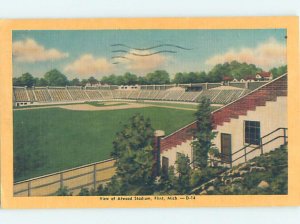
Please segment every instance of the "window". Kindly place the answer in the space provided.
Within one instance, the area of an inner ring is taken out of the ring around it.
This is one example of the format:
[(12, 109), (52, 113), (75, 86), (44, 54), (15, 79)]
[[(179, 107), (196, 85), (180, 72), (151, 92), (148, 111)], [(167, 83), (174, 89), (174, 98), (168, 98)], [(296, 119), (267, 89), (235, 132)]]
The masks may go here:
[(245, 143), (248, 144), (259, 145), (260, 143), (260, 122), (256, 121), (245, 121), (244, 129), (245, 137)]

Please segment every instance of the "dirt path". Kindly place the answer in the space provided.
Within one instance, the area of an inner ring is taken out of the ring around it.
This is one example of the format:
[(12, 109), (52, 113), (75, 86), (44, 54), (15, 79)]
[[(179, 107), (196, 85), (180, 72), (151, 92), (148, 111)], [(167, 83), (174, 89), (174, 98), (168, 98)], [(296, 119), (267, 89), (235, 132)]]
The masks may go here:
[(30, 107), (23, 108), (13, 109), (14, 111), (27, 110), (44, 109), (51, 108), (58, 108), (62, 106), (60, 105), (48, 105), (50, 106), (45, 105), (45, 106)]
[(98, 111), (115, 110), (127, 109), (136, 108), (142, 108), (151, 106), (152, 105), (148, 105), (133, 103), (129, 103), (126, 105), (119, 105), (113, 106), (115, 105), (108, 106), (98, 107), (86, 104), (68, 105), (60, 106), (60, 108), (71, 110), (89, 111)]
[(196, 111), (197, 109), (190, 108), (186, 108), (173, 106), (160, 105), (156, 104), (145, 104), (143, 105), (148, 105), (152, 107), (155, 107), (168, 108), (174, 109), (183, 110)]
[(16, 110), (30, 110), (39, 109), (56, 108), (60, 108), (69, 110), (90, 111), (100, 111), (113, 110), (117, 110), (135, 108), (155, 107), (166, 108), (182, 110), (196, 111), (196, 109), (191, 108), (187, 108), (172, 106), (153, 104), (133, 103), (126, 102), (126, 105), (115, 105), (121, 103), (119, 102), (107, 102), (103, 104), (108, 106), (99, 107), (87, 104), (81, 103), (83, 104), (79, 104), (59, 105), (48, 105), (37, 107), (32, 107), (13, 109)]

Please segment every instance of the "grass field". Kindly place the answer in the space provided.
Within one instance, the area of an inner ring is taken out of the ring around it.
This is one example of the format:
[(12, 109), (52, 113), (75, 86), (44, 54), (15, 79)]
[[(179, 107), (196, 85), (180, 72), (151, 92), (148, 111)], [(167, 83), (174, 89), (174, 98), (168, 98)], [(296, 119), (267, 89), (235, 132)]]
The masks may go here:
[(25, 170), (22, 175), (16, 176), (14, 180), (17, 181), (50, 173), (110, 158), (110, 153), (112, 149), (112, 142), (117, 131), (127, 122), (130, 117), (136, 113), (140, 113), (150, 119), (154, 128), (163, 130), (168, 134), (178, 129), (194, 120), (194, 111), (172, 109), (170, 108), (147, 107), (146, 108), (106, 111), (73, 111), (60, 108), (53, 108), (30, 110), (14, 110), (14, 153), (20, 153), (38, 150), (46, 158), (42, 165), (39, 169)]
[[(188, 109), (194, 109), (196, 111), (198, 107), (198, 104), (187, 104), (172, 102), (173, 103), (167, 102), (140, 102), (138, 103), (144, 104), (148, 104), (160, 106), (164, 106), (177, 107), (179, 110), (179, 108)], [(213, 111), (221, 107), (219, 106), (211, 106), (212, 110)]]
[(158, 102), (140, 102), (143, 104), (148, 104), (162, 106), (169, 106), (183, 108), (194, 109), (196, 110), (198, 105), (196, 104), (185, 104), (179, 103), (173, 102), (175, 103)]

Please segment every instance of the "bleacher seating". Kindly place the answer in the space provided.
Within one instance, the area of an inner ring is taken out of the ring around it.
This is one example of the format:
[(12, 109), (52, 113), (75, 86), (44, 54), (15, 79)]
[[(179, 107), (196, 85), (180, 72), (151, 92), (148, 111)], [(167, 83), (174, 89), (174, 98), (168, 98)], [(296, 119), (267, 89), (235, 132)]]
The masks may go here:
[(188, 101), (192, 102), (195, 101), (196, 97), (202, 92), (184, 92), (183, 96), (182, 94), (179, 100), (182, 101)]
[(34, 91), (38, 102), (52, 102), (52, 100), (51, 96), (50, 96), (48, 91), (47, 88), (35, 88)]
[(103, 100), (103, 98), (99, 91), (97, 90), (85, 90), (85, 92), (91, 100)]
[(52, 88), (54, 89), (49, 88), (48, 90), (54, 102), (55, 101), (71, 101), (72, 99), (67, 91), (67, 89), (63, 88)]
[(142, 91), (136, 90), (135, 90), (130, 93), (132, 94), (129, 94), (128, 98), (131, 99), (138, 99), (138, 97), (141, 92)]
[(139, 96), (138, 94), (138, 99), (149, 99), (149, 96), (151, 92), (150, 90), (141, 90)]
[(230, 90), (222, 90), (221, 93), (216, 96), (217, 97), (213, 99), (213, 102), (217, 104), (226, 104), (229, 98), (230, 99), (232, 95), (233, 93), (234, 95), (234, 91)]
[(168, 90), (168, 94), (162, 99), (167, 100), (175, 101), (179, 99), (182, 94), (184, 94), (184, 90)]
[(29, 101), (26, 91), (26, 89), (24, 88), (14, 88), (14, 94), (16, 101)]
[(68, 91), (70, 94), (73, 100), (89, 100), (89, 98), (87, 94), (80, 88), (69, 88)]
[(238, 99), (239, 98), (250, 92), (250, 90), (244, 89), (245, 90), (235, 91), (234, 93), (230, 99), (229, 102), (231, 102)]
[(161, 100), (168, 94), (168, 91), (163, 90), (159, 90), (157, 95), (156, 95), (154, 99)]
[(107, 100), (108, 99), (113, 99), (113, 95), (111, 90), (99, 90), (100, 94), (102, 95), (103, 99)]
[(29, 99), (31, 102), (35, 102), (36, 100), (36, 98), (34, 94), (34, 90), (32, 89), (28, 89), (27, 87), (27, 91)]
[[(193, 102), (199, 102), (204, 97), (210, 99), (213, 104), (227, 104), (250, 92), (250, 90), (245, 88), (239, 88), (228, 85), (224, 86), (220, 86), (216, 84), (218, 87), (200, 90), (198, 91), (187, 91), (182, 87), (172, 87), (162, 90), (154, 90), (149, 88), (129, 90), (107, 88), (89, 87), (84, 88), (80, 87), (35, 87), (30, 88), (22, 87), (14, 87), (14, 102), (40, 102), (44, 103), (49, 102), (84, 101), (92, 101), (118, 99), (148, 100), (176, 101)], [(213, 83), (209, 86), (212, 87)]]
[(196, 101), (200, 101), (200, 99), (204, 97), (212, 101), (219, 93), (220, 95), (221, 90), (209, 89), (210, 90), (206, 90), (202, 91), (202, 92), (198, 97)]
[(228, 86), (222, 86), (220, 87), (219, 87), (202, 91), (202, 92), (197, 99), (197, 101), (200, 101), (201, 98), (205, 97), (209, 99), (210, 99), (211, 103), (216, 104), (227, 104), (233, 101), (250, 92), (250, 90), (244, 89)]
[(159, 91), (157, 90), (151, 90), (149, 95), (148, 98), (148, 99), (152, 99), (150, 100), (156, 99), (154, 98), (158, 95)]

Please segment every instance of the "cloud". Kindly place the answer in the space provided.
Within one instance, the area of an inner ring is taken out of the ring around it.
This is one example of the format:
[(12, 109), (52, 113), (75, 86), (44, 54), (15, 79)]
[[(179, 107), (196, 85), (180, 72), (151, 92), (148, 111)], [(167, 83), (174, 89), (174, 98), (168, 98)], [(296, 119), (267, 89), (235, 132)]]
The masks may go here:
[(105, 58), (95, 58), (93, 55), (89, 54), (85, 54), (73, 62), (67, 65), (64, 69), (65, 72), (70, 74), (79, 75), (83, 77), (88, 77), (98, 75), (108, 75), (113, 72), (113, 67), (111, 63)]
[[(124, 56), (130, 60), (125, 59), (121, 59), (122, 61), (125, 65), (126, 70), (136, 73), (143, 74), (147, 74), (145, 73), (151, 72), (158, 69), (162, 69), (171, 58), (170, 56), (166, 56), (162, 54), (157, 54), (149, 56), (137, 56), (130, 54), (133, 53), (137, 53), (141, 54), (141, 52), (139, 51), (134, 51), (134, 50), (129, 53), (125, 55)], [(147, 54), (153, 52), (147, 51), (143, 51), (142, 54)]]
[(210, 67), (220, 63), (230, 62), (234, 60), (241, 62), (245, 62), (251, 64), (253, 64), (266, 70), (268, 69), (286, 64), (286, 46), (280, 43), (273, 38), (270, 38), (269, 40), (261, 44), (254, 48), (242, 48), (238, 50), (232, 49), (227, 52), (223, 54), (214, 55), (214, 56), (206, 60), (205, 63), (206, 65), (210, 66)]
[(67, 53), (61, 52), (58, 50), (53, 48), (49, 49), (45, 49), (45, 47), (39, 44), (34, 40), (29, 38), (27, 39), (13, 42), (12, 46), (12, 50), (13, 56), (17, 61), (26, 62), (31, 62), (31, 63), (39, 61), (55, 60), (68, 57), (70, 55)]

